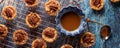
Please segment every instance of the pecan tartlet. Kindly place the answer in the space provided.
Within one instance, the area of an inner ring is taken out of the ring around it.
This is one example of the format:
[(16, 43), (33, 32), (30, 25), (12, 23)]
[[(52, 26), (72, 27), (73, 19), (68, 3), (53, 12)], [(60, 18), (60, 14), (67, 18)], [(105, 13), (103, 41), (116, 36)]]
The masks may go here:
[(27, 33), (23, 30), (16, 30), (13, 34), (13, 39), (16, 44), (21, 45), (25, 44), (28, 40), (28, 33)]
[(41, 39), (35, 39), (32, 43), (32, 48), (47, 48), (47, 46), (46, 42), (45, 42)]
[(89, 47), (93, 45), (94, 45), (95, 41), (95, 37), (94, 34), (90, 33), (91, 32), (87, 32), (83, 34), (80, 40), (80, 43), (85, 47)]
[(7, 6), (3, 8), (1, 13), (3, 18), (7, 20), (12, 20), (16, 17), (17, 13), (17, 12), (14, 6)]
[(1, 40), (5, 39), (3, 38), (6, 37), (8, 33), (8, 29), (5, 25), (1, 24), (0, 25), (0, 40)]
[(90, 0), (90, 5), (92, 9), (97, 10), (97, 11), (102, 9), (104, 6), (104, 0)]
[(40, 16), (36, 13), (32, 13), (31, 11), (31, 13), (27, 15), (26, 20), (26, 24), (31, 28), (37, 28), (39, 25), (41, 21), (41, 20)]
[(111, 2), (115, 3), (120, 2), (120, 0), (111, 0)]
[(58, 13), (60, 9), (60, 3), (58, 1), (54, 0), (49, 0), (49, 1), (45, 3), (45, 9), (48, 14), (52, 16), (56, 16), (57, 12)]
[(24, 1), (26, 5), (26, 6), (30, 7), (34, 7), (38, 5), (39, 4), (39, 0), (24, 0)]
[(57, 37), (58, 34), (57, 33), (56, 29), (49, 27), (47, 27), (47, 28), (43, 30), (42, 34), (42, 38), (47, 42), (51, 43), (55, 41)]
[(74, 48), (72, 46), (68, 44), (64, 44), (61, 48)]

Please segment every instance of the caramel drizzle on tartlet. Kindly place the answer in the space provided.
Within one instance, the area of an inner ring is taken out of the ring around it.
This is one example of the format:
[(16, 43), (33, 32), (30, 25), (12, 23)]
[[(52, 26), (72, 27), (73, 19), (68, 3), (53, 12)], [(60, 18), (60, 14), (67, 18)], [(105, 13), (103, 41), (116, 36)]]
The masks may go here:
[(93, 3), (95, 6), (99, 8), (101, 5), (101, 1), (99, 0), (94, 0)]
[(25, 0), (23, 1), (27, 4), (25, 5), (29, 7), (34, 7), (38, 5), (39, 3), (39, 1), (37, 0)]
[(3, 35), (5, 30), (6, 30), (4, 27), (0, 26), (0, 35), (2, 36)]
[(104, 0), (90, 0), (90, 5), (92, 9), (97, 10), (101, 10), (103, 8), (104, 4)]
[(92, 38), (91, 39), (92, 35), (85, 35), (83, 38), (83, 42), (88, 44), (95, 43), (91, 40), (95, 40)]
[(27, 36), (23, 33), (19, 32), (17, 33), (16, 33), (15, 37), (16, 35), (15, 41), (21, 42), (26, 39), (23, 37)]
[(38, 27), (41, 21), (41, 20), (40, 16), (36, 13), (31, 12), (31, 13), (27, 15), (26, 19), (26, 23), (30, 28), (34, 28)]
[(48, 27), (44, 29), (42, 33), (42, 37), (46, 42), (50, 43), (55, 41), (57, 37), (57, 32), (54, 28), (50, 27)]
[(39, 19), (36, 14), (32, 13), (34, 14), (32, 14), (28, 17), (28, 21), (31, 25), (35, 26), (39, 21)]
[(10, 8), (6, 8), (5, 12), (7, 17), (10, 18), (11, 18), (13, 14), (13, 10)]
[(16, 30), (13, 35), (13, 38), (16, 44), (21, 45), (25, 44), (27, 42), (28, 38), (28, 34), (23, 30)]
[(55, 36), (55, 32), (54, 34), (55, 30), (51, 29), (49, 29), (44, 31), (46, 36), (46, 37), (51, 38), (53, 38)]
[(2, 17), (8, 20), (13, 20), (16, 16), (17, 12), (15, 8), (12, 6), (7, 6), (5, 7), (4, 7), (1, 14), (2, 14)]
[(52, 12), (56, 12), (58, 9), (57, 4), (54, 2), (52, 2), (49, 6), (51, 14)]
[(36, 0), (25, 0), (27, 4), (31, 5), (35, 3)]
[(32, 48), (46, 48), (47, 47), (46, 42), (45, 42), (41, 39), (35, 39), (32, 43)]
[(52, 16), (55, 16), (58, 12), (60, 9), (60, 3), (58, 1), (54, 0), (49, 0), (49, 1), (45, 3), (45, 9), (48, 14)]
[(43, 48), (41, 47), (45, 44), (44, 43), (43, 41), (36, 41), (34, 45), (35, 48)]
[(3, 38), (7, 35), (8, 31), (7, 27), (4, 25), (0, 24), (0, 40), (5, 39)]
[(86, 33), (82, 35), (81, 40), (82, 41), (80, 41), (83, 46), (85, 47), (89, 47), (93, 45), (95, 41), (95, 37), (94, 34), (90, 33), (91, 32), (86, 32)]

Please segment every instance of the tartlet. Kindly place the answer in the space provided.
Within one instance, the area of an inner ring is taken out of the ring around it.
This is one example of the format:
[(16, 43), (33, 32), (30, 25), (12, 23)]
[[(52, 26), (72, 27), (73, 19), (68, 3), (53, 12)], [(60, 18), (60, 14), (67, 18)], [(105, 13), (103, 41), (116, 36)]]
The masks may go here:
[(56, 29), (55, 29), (51, 27), (48, 27), (44, 29), (42, 33), (42, 37), (45, 41), (50, 43), (54, 42), (57, 38), (57, 34), (58, 36)]
[(90, 0), (90, 6), (93, 10), (97, 10), (97, 11), (101, 10), (104, 6), (104, 0)]
[(114, 3), (120, 2), (120, 0), (109, 0)]
[(39, 25), (41, 21), (41, 20), (40, 16), (36, 13), (31, 12), (31, 13), (27, 15), (26, 20), (26, 24), (31, 28), (37, 28)]
[(62, 48), (74, 48), (72, 46), (68, 44), (65, 44), (60, 47)]
[(93, 45), (94, 45), (95, 41), (95, 37), (94, 34), (90, 33), (91, 32), (87, 32), (85, 33), (84, 33), (80, 39), (80, 43), (85, 47), (89, 47)]
[(45, 42), (41, 39), (35, 39), (32, 43), (32, 48), (47, 48), (47, 46), (46, 42)]
[(16, 8), (13, 6), (9, 5), (9, 6), (4, 7), (2, 10), (1, 14), (4, 19), (8, 20), (12, 20), (16, 17), (17, 13)]
[(13, 34), (13, 39), (16, 44), (21, 45), (25, 44), (28, 40), (28, 33), (27, 33), (23, 30), (16, 30)]
[(38, 5), (39, 4), (39, 0), (24, 0), (25, 3), (27, 7), (34, 7)]
[(45, 3), (45, 9), (48, 14), (52, 16), (56, 16), (57, 12), (58, 13), (60, 9), (60, 3), (58, 1), (54, 0), (49, 0), (49, 1)]
[(8, 33), (8, 29), (5, 25), (1, 24), (0, 25), (0, 40), (1, 40), (5, 39), (3, 38), (6, 37)]

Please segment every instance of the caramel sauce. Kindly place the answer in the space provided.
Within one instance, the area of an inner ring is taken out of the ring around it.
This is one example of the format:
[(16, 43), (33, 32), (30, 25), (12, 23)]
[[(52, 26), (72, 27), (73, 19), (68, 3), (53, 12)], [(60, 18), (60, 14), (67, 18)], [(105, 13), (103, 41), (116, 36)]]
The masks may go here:
[(17, 33), (16, 36), (16, 41), (20, 42), (24, 40), (24, 34), (22, 33)]
[(55, 34), (54, 35), (54, 30), (46, 30), (45, 33), (46, 36), (50, 38), (53, 38)]
[(1, 25), (0, 27), (0, 35), (4, 34), (5, 28), (4, 29)]
[(61, 20), (61, 24), (63, 28), (69, 31), (72, 31), (76, 29), (80, 26), (81, 20), (81, 18), (79, 17), (80, 16), (73, 12), (69, 12), (67, 13), (66, 13), (62, 16), (60, 22)]
[(49, 7), (51, 11), (52, 12), (58, 11), (57, 10), (58, 8), (56, 4), (54, 2), (52, 5), (51, 3)]
[(35, 3), (36, 0), (25, 0), (26, 2), (27, 3), (31, 5)]
[(101, 0), (94, 0), (93, 2), (96, 7), (100, 7), (101, 3)]
[(39, 21), (39, 19), (36, 14), (31, 14), (31, 15), (28, 20), (31, 25), (36, 25)]
[(91, 35), (85, 35), (83, 38), (83, 42), (88, 44), (95, 43), (91, 41), (93, 40), (93, 39)]
[(103, 26), (101, 29), (100, 33), (102, 38), (104, 38), (110, 34), (110, 28), (107, 26)]
[(42, 48), (44, 44), (44, 42), (42, 41), (36, 41), (34, 45), (35, 48)]
[(5, 12), (7, 17), (12, 17), (13, 12), (11, 8), (6, 8)]

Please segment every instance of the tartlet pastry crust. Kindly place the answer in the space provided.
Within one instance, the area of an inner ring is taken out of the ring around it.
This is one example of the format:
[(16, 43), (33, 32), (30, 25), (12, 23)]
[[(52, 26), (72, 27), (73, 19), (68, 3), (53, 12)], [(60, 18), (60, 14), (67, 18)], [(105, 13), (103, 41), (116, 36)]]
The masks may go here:
[(42, 38), (47, 42), (51, 43), (55, 41), (56, 40), (58, 35), (56, 29), (55, 29), (51, 27), (47, 27), (47, 28), (43, 30), (42, 34)]
[(28, 26), (28, 27), (32, 28), (36, 28), (40, 25), (41, 21), (41, 20), (40, 16), (36, 13), (31, 12), (31, 13), (27, 15), (26, 19), (26, 23)]
[(6, 37), (8, 33), (8, 29), (5, 25), (1, 24), (0, 25), (0, 40), (1, 40), (5, 39), (3, 38)]
[(61, 46), (61, 48), (74, 48), (69, 44), (63, 44), (65, 45)]
[(13, 39), (16, 44), (21, 45), (25, 44), (27, 42), (28, 38), (28, 33), (23, 30), (16, 30), (13, 34)]
[(104, 6), (104, 0), (90, 0), (90, 6), (93, 10), (97, 10), (97, 11), (101, 10)]
[(52, 16), (56, 16), (57, 14), (60, 10), (60, 3), (58, 1), (54, 0), (49, 0), (49, 1), (45, 3), (45, 9), (48, 14)]
[(9, 6), (4, 7), (2, 10), (1, 14), (4, 19), (8, 20), (12, 20), (16, 17), (17, 13), (17, 12), (14, 6), (9, 5)]
[(24, 0), (25, 3), (27, 7), (34, 7), (38, 5), (39, 4), (39, 0)]
[[(95, 37), (94, 34), (90, 33), (91, 32), (87, 32), (83, 34), (80, 40), (80, 43), (85, 47), (89, 47), (93, 45), (94, 45), (95, 41)], [(89, 42), (89, 43), (88, 44), (88, 42)]]
[[(40, 48), (47, 48), (47, 45), (46, 42), (43, 41), (42, 39), (36, 39), (32, 42), (32, 48), (39, 48), (40, 47)], [(40, 43), (42, 43), (40, 44)], [(37, 44), (36, 44), (37, 43)], [(39, 44), (38, 44), (39, 43)], [(38, 45), (38, 46), (37, 46)], [(40, 46), (39, 45), (40, 45)], [(42, 46), (41, 45), (42, 45)]]

